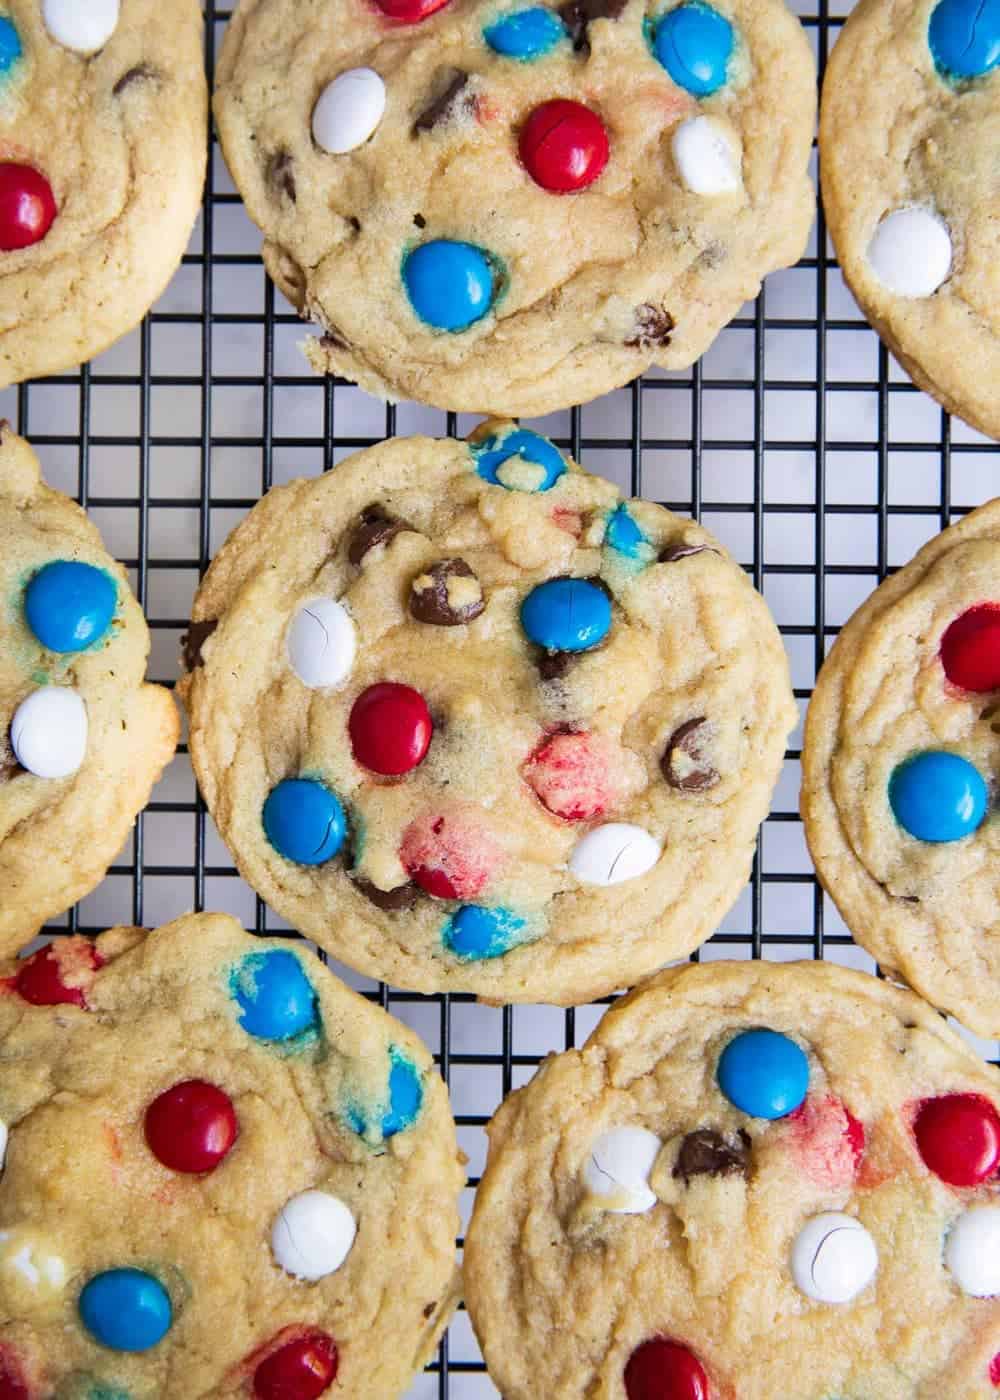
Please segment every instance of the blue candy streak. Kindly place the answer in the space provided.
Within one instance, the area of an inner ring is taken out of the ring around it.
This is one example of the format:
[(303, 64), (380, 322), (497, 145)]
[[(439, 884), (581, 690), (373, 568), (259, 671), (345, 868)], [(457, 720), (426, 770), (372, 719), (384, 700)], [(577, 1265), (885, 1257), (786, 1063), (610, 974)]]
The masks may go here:
[(529, 430), (515, 428), (499, 435), (492, 435), (472, 448), (476, 461), (476, 470), (482, 478), (495, 485), (505, 486), (497, 474), (506, 462), (515, 457), (543, 468), (544, 476), (536, 491), (543, 492), (548, 491), (566, 471), (566, 463), (558, 449), (546, 438)]

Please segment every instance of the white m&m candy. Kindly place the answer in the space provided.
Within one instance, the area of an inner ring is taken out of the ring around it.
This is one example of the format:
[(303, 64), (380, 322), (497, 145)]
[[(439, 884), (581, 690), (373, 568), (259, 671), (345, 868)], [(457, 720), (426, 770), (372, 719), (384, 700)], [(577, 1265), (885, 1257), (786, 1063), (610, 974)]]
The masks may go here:
[(5, 1164), (7, 1148), (9, 1136), (9, 1131), (6, 1124), (0, 1119), (0, 1170), (2, 1170)]
[(944, 1254), (945, 1262), (957, 1284), (964, 1293), (976, 1297), (990, 1297), (1000, 1295), (1000, 1205), (984, 1206), (969, 1208), (958, 1218), (948, 1234)]
[(878, 1269), (878, 1253), (872, 1236), (857, 1219), (842, 1213), (831, 1212), (817, 1215), (806, 1223), (793, 1243), (791, 1261), (793, 1277), (799, 1289), (810, 1297), (824, 1303), (841, 1304), (849, 1302), (871, 1282)]
[(727, 130), (709, 117), (697, 116), (681, 122), (674, 131), (672, 138), (673, 156), (683, 183), (693, 193), (709, 197), (738, 191), (741, 187), (740, 154)]
[(926, 208), (913, 206), (890, 212), (879, 224), (868, 248), (868, 262), (876, 278), (890, 291), (902, 297), (917, 299), (931, 296), (949, 277), (952, 261), (952, 240), (947, 226), (935, 212)]
[(591, 831), (578, 842), (570, 857), (569, 868), (582, 883), (606, 886), (617, 884), (643, 875), (655, 866), (661, 855), (661, 847), (649, 833), (637, 825), (626, 823), (607, 823)]
[(345, 71), (327, 85), (315, 105), (312, 118), (312, 131), (315, 142), (323, 150), (331, 154), (343, 154), (360, 147), (374, 134), (384, 115), (386, 104), (386, 89), (382, 78), (372, 69), (363, 67)]
[(660, 1139), (650, 1131), (634, 1125), (611, 1130), (599, 1136), (592, 1145), (591, 1154), (584, 1168), (583, 1176), (586, 1187), (595, 1197), (608, 1199), (608, 1212), (624, 1214), (641, 1214), (651, 1209), (658, 1200), (649, 1185), (649, 1177), (662, 1146)]
[(305, 685), (311, 688), (323, 688), (337, 686), (346, 679), (353, 667), (357, 646), (355, 626), (345, 608), (335, 600), (325, 597), (318, 597), (301, 605), (292, 621), (287, 635), (287, 652), (292, 668)]
[(11, 744), (20, 765), (35, 776), (48, 779), (66, 778), (77, 772), (85, 759), (88, 733), (88, 720), (85, 703), (76, 691), (65, 687), (45, 686), (33, 692), (23, 701), (14, 714), (10, 729)]
[(89, 55), (101, 50), (113, 35), (118, 24), (120, 12), (120, 0), (43, 0), (43, 20), (51, 38), (64, 47), (80, 54)]
[(334, 1272), (342, 1266), (353, 1245), (356, 1233), (355, 1219), (347, 1205), (337, 1197), (319, 1190), (308, 1190), (291, 1198), (279, 1213), (272, 1230), (271, 1243), (275, 1260), (284, 1271), (295, 1277), (314, 1282)]

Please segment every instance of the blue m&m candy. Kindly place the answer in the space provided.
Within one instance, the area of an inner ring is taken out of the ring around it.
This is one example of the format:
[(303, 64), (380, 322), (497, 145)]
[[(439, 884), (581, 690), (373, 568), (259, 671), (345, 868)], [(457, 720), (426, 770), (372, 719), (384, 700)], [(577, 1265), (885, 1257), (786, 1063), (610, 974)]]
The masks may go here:
[(4, 16), (0, 16), (0, 78), (10, 72), (22, 54), (22, 46), (18, 32), (12, 20)]
[(605, 590), (589, 580), (573, 578), (557, 578), (536, 586), (521, 604), (521, 625), (530, 640), (549, 651), (582, 652), (598, 646), (610, 631), (612, 617), (611, 602)]
[(931, 15), (927, 39), (935, 65), (941, 75), (949, 79), (966, 80), (985, 75), (1000, 63), (1000, 0), (940, 0)]
[(986, 814), (988, 795), (986, 783), (974, 765), (958, 755), (949, 752), (932, 750), (915, 755), (896, 768), (889, 782), (889, 801), (896, 820), (911, 836), (928, 843), (945, 843), (959, 840), (973, 833), (981, 824)]
[(25, 591), (24, 606), (27, 623), (35, 636), (48, 650), (59, 653), (80, 652), (101, 639), (110, 625), (117, 606), (117, 588), (113, 579), (104, 571), (86, 563), (74, 561), (55, 561), (43, 567), (30, 581)]
[(447, 240), (434, 240), (416, 247), (406, 255), (402, 268), (403, 281), (413, 308), (419, 318), (434, 329), (450, 332), (460, 332), (482, 319), (490, 310), (496, 298), (498, 279), (493, 261), (482, 249), (466, 242)]
[(343, 807), (336, 795), (321, 782), (313, 778), (284, 779), (270, 793), (264, 804), (262, 816), (265, 834), (276, 851), (290, 861), (307, 866), (320, 865), (332, 859), (342, 847), (346, 834), (346, 819)]
[(566, 29), (556, 14), (541, 6), (534, 6), (502, 16), (483, 29), (483, 37), (488, 46), (500, 55), (524, 62), (533, 61), (551, 51), (566, 35)]
[(548, 439), (530, 430), (517, 429), (498, 436), (492, 435), (474, 447), (477, 473), (491, 484), (503, 486), (509, 489), (542, 492), (549, 490), (566, 471), (566, 463), (561, 453)]
[(135, 1353), (147, 1351), (158, 1344), (170, 1329), (173, 1318), (170, 1297), (163, 1285), (149, 1273), (133, 1268), (118, 1268), (95, 1275), (84, 1287), (77, 1302), (82, 1323), (99, 1344), (115, 1351)]
[(605, 543), (612, 549), (631, 559), (640, 558), (646, 551), (642, 548), (648, 543), (640, 528), (631, 515), (626, 505), (623, 503), (618, 506), (609, 519), (605, 536)]
[(765, 1028), (758, 1028), (741, 1033), (728, 1043), (719, 1059), (716, 1076), (719, 1087), (728, 1100), (747, 1115), (771, 1120), (781, 1118), (795, 1111), (805, 1099), (809, 1082), (809, 1065), (805, 1052), (789, 1037)]
[(727, 81), (729, 65), (735, 44), (734, 30), (729, 20), (709, 5), (693, 0), (669, 11), (656, 26), (653, 42), (655, 56), (679, 86), (696, 97), (706, 97), (718, 91)]
[(315, 1028), (319, 1019), (316, 994), (297, 957), (286, 950), (271, 950), (266, 952), (249, 954), (232, 973), (230, 990), (240, 1009), (239, 1024), (250, 1035), (269, 1042), (287, 1041)]
[(526, 920), (511, 911), (503, 908), (489, 908), (467, 905), (459, 909), (445, 925), (443, 939), (445, 947), (460, 959), (471, 962), (502, 956), (521, 941)]

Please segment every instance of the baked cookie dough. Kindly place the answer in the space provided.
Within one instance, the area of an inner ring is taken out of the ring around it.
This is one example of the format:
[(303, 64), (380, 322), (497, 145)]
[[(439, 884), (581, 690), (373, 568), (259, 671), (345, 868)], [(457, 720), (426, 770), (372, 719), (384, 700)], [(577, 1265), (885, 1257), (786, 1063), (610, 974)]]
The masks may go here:
[(1000, 1375), (1000, 1213), (994, 1188), (1000, 1159), (1000, 1080), (924, 1002), (874, 978), (830, 965), (745, 962), (689, 965), (668, 971), (614, 1006), (582, 1049), (549, 1057), (531, 1083), (507, 1099), (489, 1126), (490, 1150), (464, 1249), (464, 1295), (494, 1381), (508, 1400), (830, 1400), (988, 1400)]
[(339, 983), (304, 945), (249, 937), (228, 915), (189, 915), (153, 933), (119, 927), (96, 939), (62, 938), (23, 963), (9, 963), (0, 990), (0, 1107), (7, 1158), (0, 1189), (0, 1394), (25, 1400), (198, 1400), (218, 1397), (311, 1400), (328, 1393), (349, 1400), (392, 1400), (428, 1358), (457, 1301), (455, 1247), (458, 1196), (465, 1179), (446, 1091), (425, 1048), (410, 1030)]
[(993, 810), (1000, 759), (1000, 502), (982, 506), (929, 542), (909, 564), (884, 582), (843, 628), (819, 676), (807, 717), (803, 762), (802, 812), (807, 838), (818, 873), (859, 943), (934, 1004), (951, 1012), (982, 1036), (1000, 1036), (1000, 828)]
[(123, 568), (106, 553), (98, 533), (75, 502), (42, 483), (37, 459), (28, 444), (0, 421), (0, 717), (0, 955), (14, 953), (48, 919), (63, 912), (99, 884), (175, 749), (180, 719), (168, 690), (144, 683), (150, 641), (146, 623)]
[(539, 434), (491, 420), (467, 442), (412, 438), (385, 442), (343, 461), (330, 475), (273, 489), (226, 542), (199, 589), (181, 694), (189, 713), (191, 756), (210, 811), (247, 881), (292, 925), (360, 971), (418, 991), (464, 990), (494, 1001), (582, 1002), (624, 985), (689, 952), (713, 931), (743, 885), (796, 715), (782, 643), (769, 612), (742, 570), (704, 529), (651, 503), (622, 500), (613, 484), (584, 472)]
[(4, 0), (0, 7), (0, 386), (74, 367), (104, 350), (140, 322), (180, 264), (200, 203), (206, 164), (208, 102), (202, 48), (202, 10), (197, 0)]
[(850, 14), (831, 56), (824, 83), (820, 138), (823, 200), (829, 228), (845, 278), (869, 320), (916, 383), (939, 400), (945, 408), (992, 437), (1000, 437), (1000, 261), (997, 229), (1000, 217), (1000, 12), (995, 4), (969, 0), (864, 0)]
[(512, 0), (242, 0), (226, 33), (217, 73), (215, 112), (226, 159), (251, 216), (264, 233), (263, 260), (284, 295), (324, 332), (306, 348), (316, 370), (345, 376), (382, 398), (414, 398), (441, 408), (517, 416), (542, 414), (595, 398), (656, 364), (673, 370), (691, 365), (773, 270), (795, 263), (805, 248), (816, 202), (807, 171), (815, 114), (815, 68), (803, 29), (780, 0), (574, 0), (550, 6)]

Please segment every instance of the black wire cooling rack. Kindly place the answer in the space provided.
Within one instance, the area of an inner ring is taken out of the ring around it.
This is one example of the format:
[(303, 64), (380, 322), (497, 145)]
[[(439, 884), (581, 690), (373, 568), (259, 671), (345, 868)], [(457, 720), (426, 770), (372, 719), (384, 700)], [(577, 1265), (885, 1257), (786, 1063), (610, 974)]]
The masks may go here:
[[(785, 639), (802, 710), (832, 635), (883, 577), (950, 521), (994, 494), (1000, 450), (918, 393), (868, 328), (841, 281), (820, 216), (807, 257), (794, 269), (774, 276), (690, 373), (652, 374), (593, 405), (538, 421), (538, 425), (590, 469), (612, 477), (624, 488), (700, 518), (728, 544), (770, 602)], [(40, 451), (50, 483), (77, 496), (129, 569), (153, 631), (152, 675), (172, 685), (177, 676), (180, 639), (198, 579), (229, 530), (273, 483), (332, 468), (346, 454), (397, 433), (464, 434), (476, 421), (412, 406), (385, 407), (345, 382), (313, 378), (297, 350), (303, 326), (264, 275), (258, 244), (213, 141), (202, 220), (172, 287), (137, 332), (82, 371), (0, 393), (0, 409)], [(155, 925), (192, 908), (226, 909), (258, 933), (288, 930), (240, 881), (197, 793), (183, 745), (107, 881), (52, 931), (96, 932), (116, 922)], [(604, 1008), (481, 1008), (468, 995), (425, 997), (394, 991), (341, 970), (347, 980), (413, 1026), (431, 1046), (451, 1087), (461, 1143), (471, 1161), (464, 1219), (485, 1157), (484, 1125), (504, 1094), (528, 1080), (543, 1054), (582, 1043)], [(745, 894), (700, 957), (829, 958), (873, 971), (813, 877), (797, 812), (799, 748), (791, 747)], [(459, 1314), (429, 1371), (415, 1382), (409, 1400), (477, 1400), (494, 1395), (464, 1312)], [(822, 69), (843, 18), (823, 0), (801, 0), (798, 8)], [(210, 71), (230, 10), (207, 3), (206, 42)], [(969, 1038), (992, 1059), (997, 1047)]]

